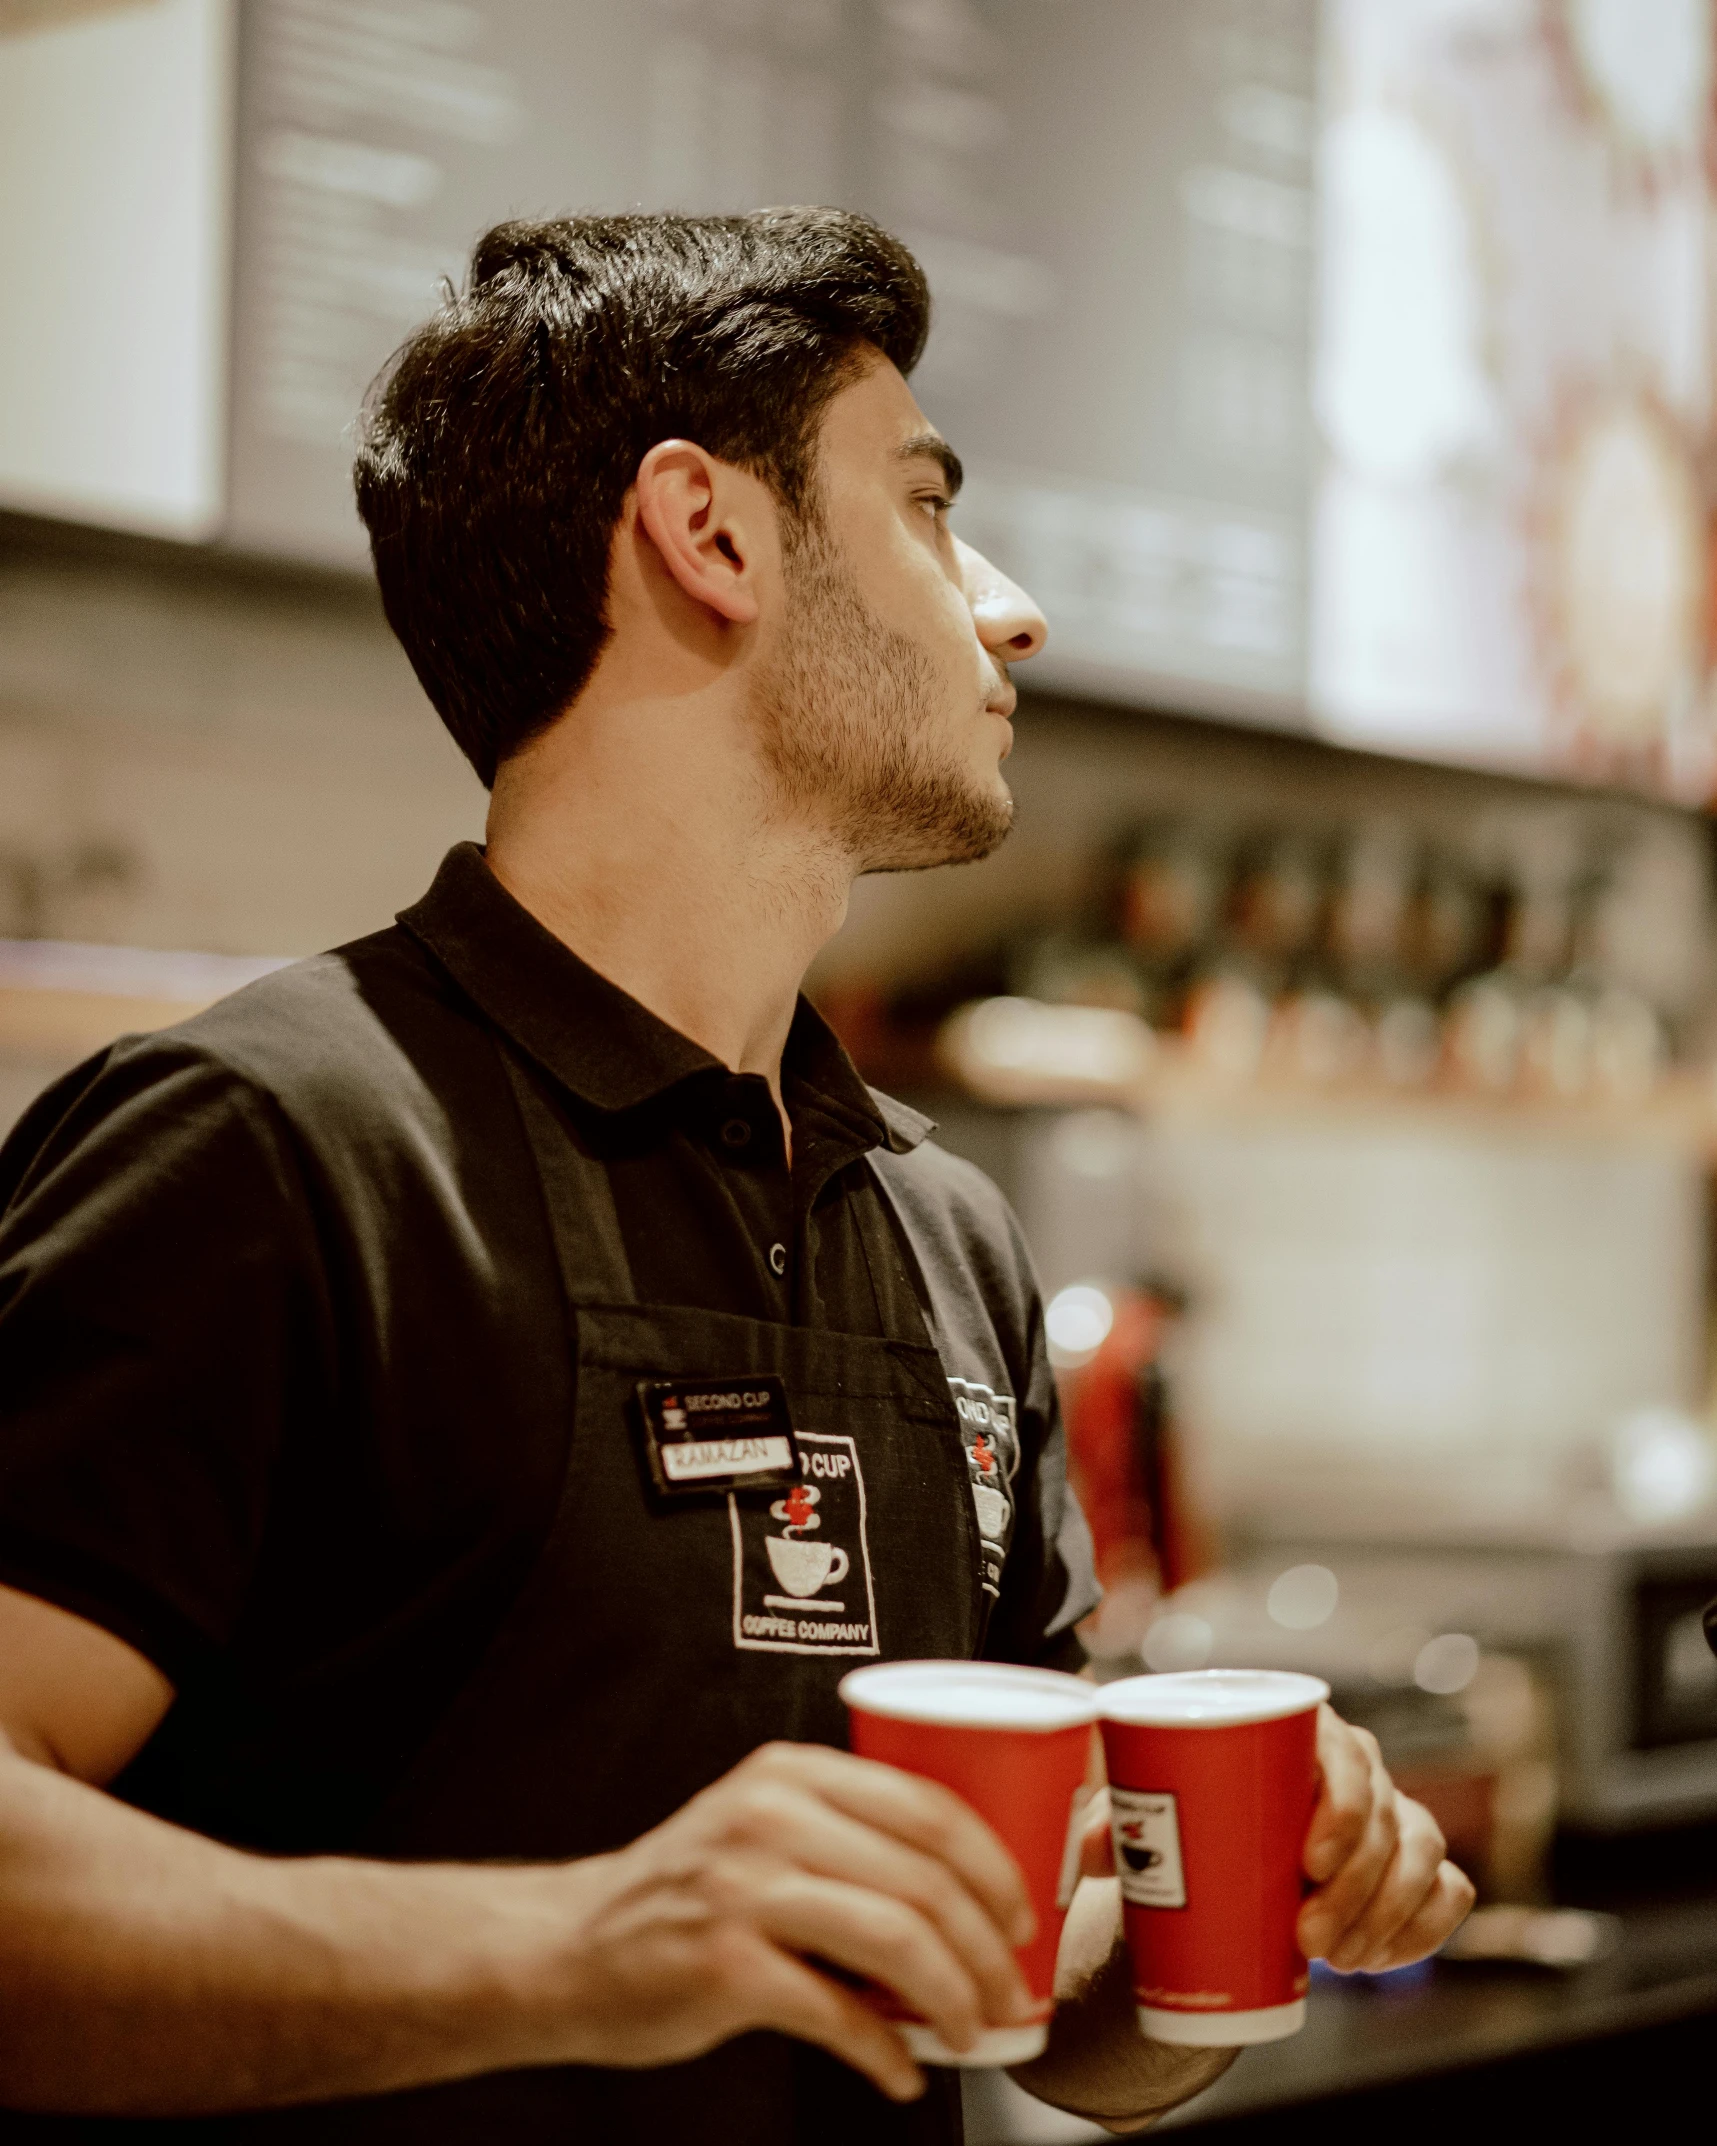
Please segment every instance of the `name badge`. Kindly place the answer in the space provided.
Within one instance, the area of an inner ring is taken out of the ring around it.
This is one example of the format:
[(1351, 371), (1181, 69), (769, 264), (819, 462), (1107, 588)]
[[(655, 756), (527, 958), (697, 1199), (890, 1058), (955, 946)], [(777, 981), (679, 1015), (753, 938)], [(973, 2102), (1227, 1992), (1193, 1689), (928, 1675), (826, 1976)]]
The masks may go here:
[(640, 1380), (637, 1387), (648, 1464), (657, 1490), (665, 1495), (785, 1488), (801, 1480), (800, 1458), (783, 1382), (771, 1374), (732, 1379)]

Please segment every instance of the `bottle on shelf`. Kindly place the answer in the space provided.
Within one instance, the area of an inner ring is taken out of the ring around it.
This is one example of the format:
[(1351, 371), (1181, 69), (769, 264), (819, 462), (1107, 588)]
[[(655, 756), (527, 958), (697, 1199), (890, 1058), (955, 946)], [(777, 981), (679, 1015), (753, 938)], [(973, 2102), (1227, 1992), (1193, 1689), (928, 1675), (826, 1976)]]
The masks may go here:
[(1446, 1073), (1453, 1088), (1498, 1099), (1514, 1092), (1520, 1080), (1530, 998), (1548, 983), (1567, 944), (1566, 892), (1547, 876), (1534, 878), (1518, 871), (1489, 887), (1480, 914), (1488, 914), (1488, 961), (1455, 982), (1448, 996), (1444, 1027)]
[(1564, 1101), (1591, 1096), (1622, 1103), (1642, 1101), (1656, 1085), (1667, 1056), (1667, 1038), (1661, 1018), (1643, 994), (1615, 980), (1607, 926), (1614, 890), (1613, 860), (1594, 858), (1583, 868), (1569, 891), (1566, 960), (1560, 971), (1530, 996), (1526, 1006), (1522, 1053), (1523, 1085), (1533, 1094)]
[(1319, 1086), (1376, 1073), (1385, 1020), (1403, 994), (1401, 947), (1413, 857), (1401, 831), (1383, 823), (1369, 823), (1350, 831), (1329, 851), (1329, 873), (1318, 945), (1302, 963), (1299, 979), (1278, 1008), (1279, 1056), (1290, 1075)]
[(1302, 973), (1317, 944), (1324, 904), (1326, 871), (1321, 843), (1305, 833), (1263, 829), (1238, 844), (1220, 918), (1193, 964), (1182, 1026), (1196, 1059), (1211, 1075), (1228, 1082), (1244, 1082), (1258, 1074), (1270, 1044), (1276, 1007)]
[(1158, 1031), (1175, 1032), (1184, 1026), (1188, 997), (1205, 953), (1221, 925), (1229, 876), (1225, 843), (1215, 829), (1183, 818), (1150, 822), (1128, 843), (1115, 890), (1115, 927), (1139, 980), (1145, 1016)]

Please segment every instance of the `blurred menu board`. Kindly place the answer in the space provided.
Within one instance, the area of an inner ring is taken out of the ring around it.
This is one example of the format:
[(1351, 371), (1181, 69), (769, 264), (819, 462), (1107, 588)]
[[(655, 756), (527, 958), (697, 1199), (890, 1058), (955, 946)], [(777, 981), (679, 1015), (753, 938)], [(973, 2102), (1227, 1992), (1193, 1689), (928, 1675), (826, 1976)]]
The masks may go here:
[(1304, 700), (1316, 0), (630, 0), (384, 0), (247, 0), (243, 22), (229, 536), (242, 546), (356, 566), (365, 554), (349, 491), (349, 427), (367, 381), (465, 264), (473, 237), (500, 217), (636, 207), (739, 209), (781, 201), (837, 201), (866, 209), (903, 234), (926, 261), (939, 311), (918, 391), (972, 473), (957, 525), (1039, 595), (1055, 626), (1044, 680), (1295, 722)]
[(1634, 786), (1700, 804), (1717, 794), (1717, 681), (1711, 607), (1717, 289), (1711, 195), (1717, 164), (1717, 10), (1710, 0), (1326, 0), (1314, 404), (1323, 450), (1315, 489), (1309, 696), (1320, 730), (1365, 746)]
[(1039, 597), (1053, 630), (1036, 675), (1085, 688), (1298, 722), (1303, 708), (1306, 508), (1311, 446), (1308, 371), (1317, 12), (1310, 0), (1000, 0), (976, 9), (884, 5), (867, 200), (920, 250), (938, 300), (939, 324), (918, 382), (922, 400), (958, 444), (972, 474), (955, 525)]
[(232, 12), (228, 0), (150, 0), (150, 4), (10, 4), (0, 0), (0, 276), (6, 331), (0, 335), (0, 507), (190, 540), (217, 534), (223, 517), (229, 171), (232, 128)]

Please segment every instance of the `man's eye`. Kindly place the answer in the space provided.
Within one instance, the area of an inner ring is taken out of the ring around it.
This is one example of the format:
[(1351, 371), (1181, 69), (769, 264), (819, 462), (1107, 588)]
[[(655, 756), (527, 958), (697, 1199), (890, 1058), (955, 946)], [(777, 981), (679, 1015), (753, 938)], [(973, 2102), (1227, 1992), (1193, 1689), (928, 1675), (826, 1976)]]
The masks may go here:
[(933, 518), (938, 518), (952, 508), (953, 500), (945, 494), (920, 495), (918, 503), (931, 511)]

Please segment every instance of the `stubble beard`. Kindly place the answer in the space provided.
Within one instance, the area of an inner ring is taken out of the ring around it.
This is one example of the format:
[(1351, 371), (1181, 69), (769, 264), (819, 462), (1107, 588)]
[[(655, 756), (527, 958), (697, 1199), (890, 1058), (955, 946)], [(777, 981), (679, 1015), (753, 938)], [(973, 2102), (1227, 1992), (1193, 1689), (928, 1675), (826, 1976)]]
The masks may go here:
[(986, 790), (940, 741), (936, 718), (943, 696), (927, 653), (868, 609), (821, 525), (784, 514), (787, 621), (778, 653), (757, 685), (753, 704), (764, 756), (783, 813), (820, 825), (845, 849), (858, 873), (918, 870), (984, 858), (998, 846), (1013, 823), (1013, 798), (1002, 786)]

